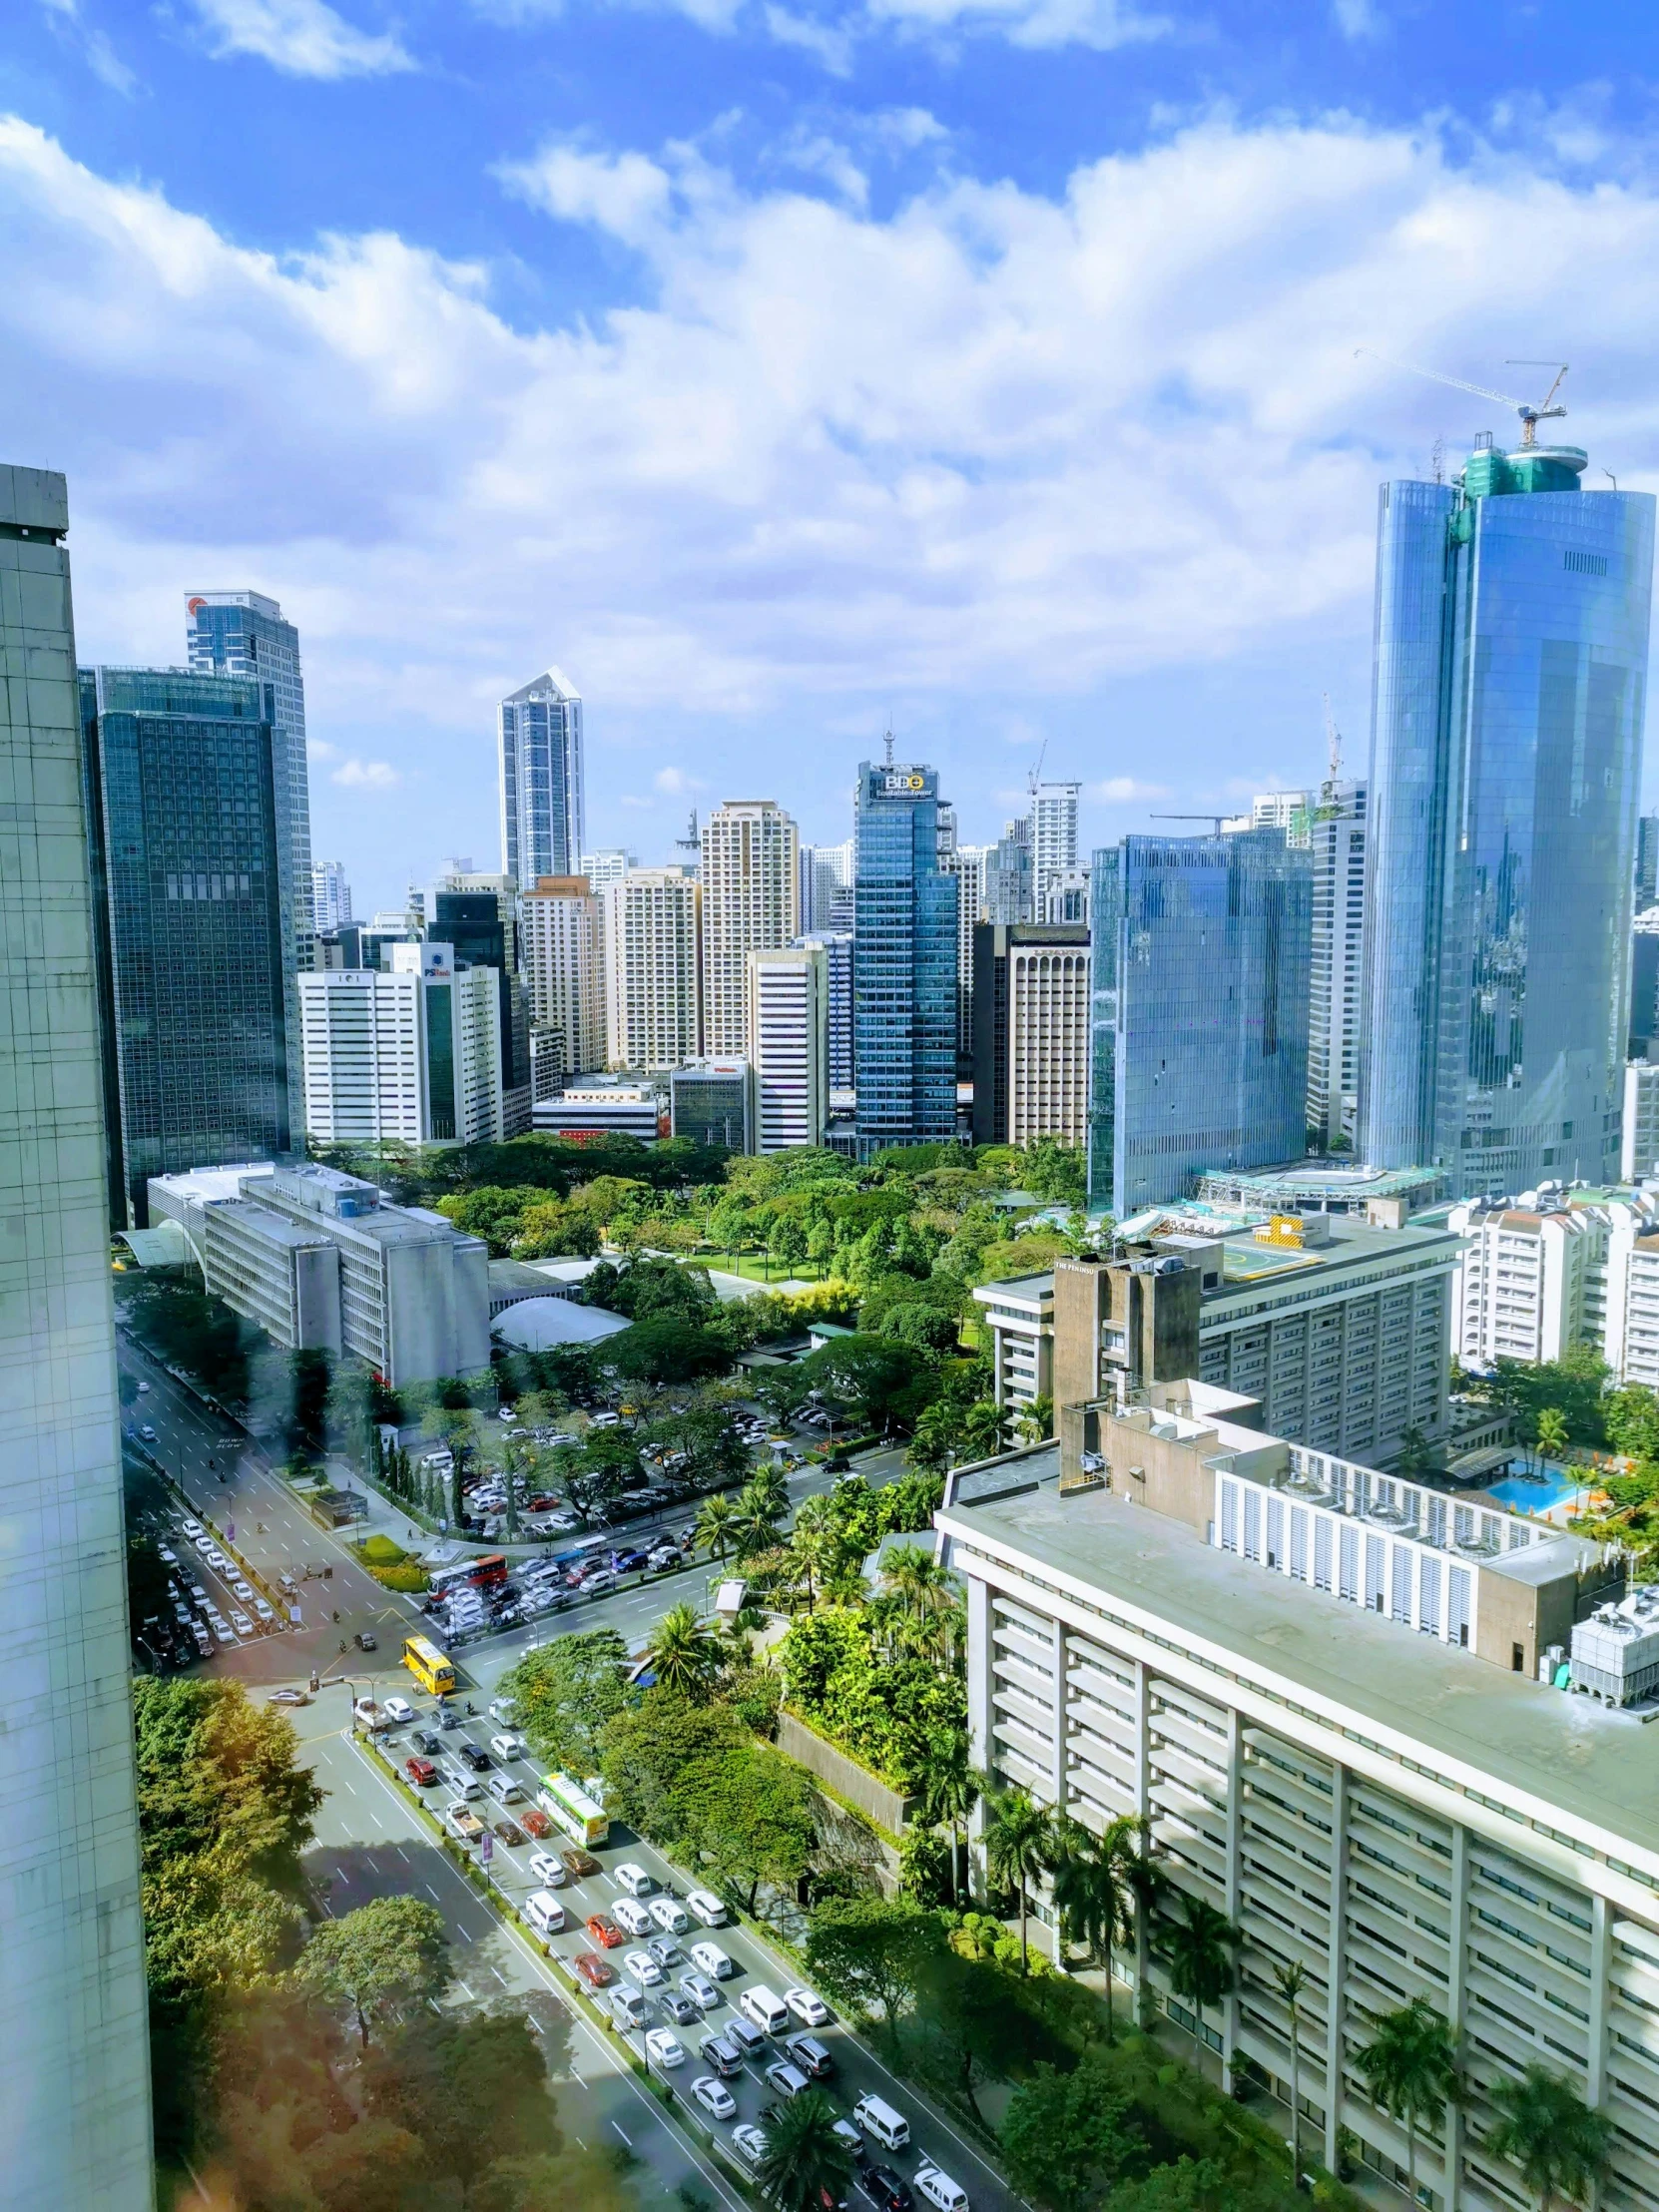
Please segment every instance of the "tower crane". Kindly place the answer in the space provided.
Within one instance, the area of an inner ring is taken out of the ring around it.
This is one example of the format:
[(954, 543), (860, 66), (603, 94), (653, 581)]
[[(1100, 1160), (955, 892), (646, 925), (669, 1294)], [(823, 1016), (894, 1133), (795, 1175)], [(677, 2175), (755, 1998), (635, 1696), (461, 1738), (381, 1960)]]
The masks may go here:
[(1521, 358), (1507, 360), (1505, 365), (1531, 365), (1553, 368), (1556, 373), (1543, 400), (1535, 406), (1498, 391), (1361, 346), (1355, 349), (1356, 357), (1372, 357), (1396, 368), (1512, 407), (1521, 420), (1521, 447), (1528, 448), (1536, 444), (1536, 425), (1541, 420), (1566, 417), (1567, 408), (1554, 402), (1570, 364)]
[(1038, 793), (1041, 773), (1046, 754), (1048, 740), (1045, 738), (1039, 752), (1036, 763), (1029, 773), (1027, 781), (1028, 795), (1034, 799)]
[(1342, 737), (1336, 722), (1329, 693), (1323, 693), (1325, 729), (1328, 746), (1328, 779), (1334, 786), (1340, 778)]

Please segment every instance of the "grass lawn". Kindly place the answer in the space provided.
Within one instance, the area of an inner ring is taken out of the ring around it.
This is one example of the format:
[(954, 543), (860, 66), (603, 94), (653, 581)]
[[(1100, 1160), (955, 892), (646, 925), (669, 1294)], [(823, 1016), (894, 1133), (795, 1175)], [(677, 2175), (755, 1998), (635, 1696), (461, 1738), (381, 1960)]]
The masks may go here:
[(827, 1270), (809, 1260), (793, 1266), (765, 1260), (762, 1255), (750, 1253), (736, 1254), (717, 1250), (696, 1255), (695, 1261), (724, 1273), (735, 1275), (764, 1285), (790, 1279), (817, 1282), (825, 1279)]

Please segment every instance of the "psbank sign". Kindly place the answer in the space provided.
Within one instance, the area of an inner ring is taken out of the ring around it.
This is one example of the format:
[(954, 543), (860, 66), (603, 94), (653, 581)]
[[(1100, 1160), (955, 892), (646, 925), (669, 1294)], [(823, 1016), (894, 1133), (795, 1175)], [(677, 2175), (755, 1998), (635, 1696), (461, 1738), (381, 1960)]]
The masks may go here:
[(884, 793), (890, 795), (920, 794), (924, 792), (926, 780), (922, 774), (895, 772), (886, 774), (883, 778), (881, 788)]

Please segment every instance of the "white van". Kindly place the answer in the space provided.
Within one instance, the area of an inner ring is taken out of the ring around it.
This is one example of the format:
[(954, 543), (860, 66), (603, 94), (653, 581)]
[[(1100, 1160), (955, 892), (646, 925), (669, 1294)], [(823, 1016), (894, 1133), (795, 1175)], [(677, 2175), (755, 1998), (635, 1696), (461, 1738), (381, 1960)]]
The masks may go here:
[(632, 1898), (643, 1899), (651, 1893), (655, 1886), (652, 1877), (641, 1867), (634, 1863), (622, 1863), (614, 1869), (614, 1879)]
[(969, 2212), (969, 2198), (959, 2184), (931, 2163), (923, 2162), (912, 2176), (912, 2187), (938, 2212)]
[(910, 2139), (909, 2123), (897, 2110), (877, 2096), (871, 2094), (863, 2097), (854, 2105), (852, 2117), (859, 2127), (890, 2151), (896, 2152), (907, 2147)]
[(781, 1997), (764, 1984), (755, 1984), (744, 1991), (739, 1998), (740, 2008), (756, 2025), (769, 2034), (776, 2035), (790, 2025), (791, 2016)]
[(613, 1900), (610, 1909), (612, 1917), (629, 1935), (643, 1937), (651, 1935), (655, 1926), (646, 1908), (630, 1896)]
[(693, 1889), (687, 1892), (685, 1903), (692, 1915), (704, 1926), (714, 1928), (726, 1925), (728, 1918), (727, 1907), (717, 1895), (705, 1889)]
[(690, 1945), (689, 1954), (694, 1966), (717, 1982), (734, 1974), (736, 1970), (733, 1960), (721, 1947), (711, 1942), (703, 1941)]
[(540, 1936), (547, 1937), (562, 1931), (567, 1923), (563, 1905), (546, 1890), (534, 1892), (524, 1903), (524, 1916)]
[(512, 1777), (496, 1771), (490, 1775), (486, 1787), (491, 1798), (504, 1807), (523, 1798), (524, 1793), (520, 1784)]

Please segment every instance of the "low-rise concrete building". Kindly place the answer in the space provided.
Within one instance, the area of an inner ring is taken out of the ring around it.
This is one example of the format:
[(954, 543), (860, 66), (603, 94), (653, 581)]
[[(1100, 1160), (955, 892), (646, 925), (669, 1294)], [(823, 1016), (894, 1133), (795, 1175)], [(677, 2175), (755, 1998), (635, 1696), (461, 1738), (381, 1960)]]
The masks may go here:
[(1021, 1411), (1053, 1395), (1053, 1275), (1042, 1273), (981, 1286), (972, 1295), (982, 1310), (982, 1323), (991, 1340), (996, 1405)]

